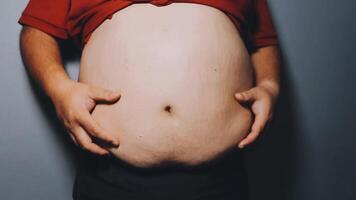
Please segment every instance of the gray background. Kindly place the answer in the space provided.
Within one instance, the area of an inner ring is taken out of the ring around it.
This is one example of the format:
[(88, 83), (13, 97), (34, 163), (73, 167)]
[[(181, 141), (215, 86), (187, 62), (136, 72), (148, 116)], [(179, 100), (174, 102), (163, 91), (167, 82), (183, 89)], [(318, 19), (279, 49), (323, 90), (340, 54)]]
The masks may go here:
[[(284, 62), (282, 70), (282, 93), (276, 109), (275, 118), (269, 130), (252, 146), (246, 150), (247, 167), (252, 199), (268, 199), (283, 200), (287, 199), (308, 200), (316, 199), (331, 200), (337, 199), (346, 200), (356, 199), (355, 185), (356, 171), (355, 121), (355, 91), (353, 80), (356, 76), (356, 53), (355, 40), (356, 32), (355, 1), (309, 0), (288, 1), (282, 0), (270, 0), (270, 6), (280, 38)], [(71, 199), (71, 193), (74, 176), (75, 165), (73, 153), (74, 147), (55, 116), (52, 106), (35, 83), (29, 79), (20, 59), (18, 41), (20, 26), (16, 23), (27, 2), (26, 0), (0, 1), (0, 20), (2, 27), (0, 31), (0, 56), (1, 60), (0, 79), (0, 200), (17, 200), (21, 199), (36, 200), (41, 199), (62, 200)], [(67, 62), (66, 69), (75, 80), (78, 72), (78, 62)]]

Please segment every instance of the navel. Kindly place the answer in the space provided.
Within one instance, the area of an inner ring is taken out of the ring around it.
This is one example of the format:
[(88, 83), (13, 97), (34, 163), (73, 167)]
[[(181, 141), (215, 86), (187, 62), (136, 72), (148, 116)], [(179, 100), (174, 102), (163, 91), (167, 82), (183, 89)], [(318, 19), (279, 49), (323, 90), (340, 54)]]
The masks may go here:
[(164, 108), (164, 112), (169, 113), (167, 114), (172, 114), (172, 110), (173, 112), (172, 107), (172, 106), (168, 104), (168, 106), (167, 104)]

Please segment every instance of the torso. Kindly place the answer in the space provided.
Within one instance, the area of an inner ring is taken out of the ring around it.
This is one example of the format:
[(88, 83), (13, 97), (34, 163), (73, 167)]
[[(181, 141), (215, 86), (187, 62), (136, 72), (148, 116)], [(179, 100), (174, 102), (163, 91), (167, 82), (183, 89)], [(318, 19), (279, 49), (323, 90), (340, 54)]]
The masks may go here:
[(118, 90), (122, 95), (119, 101), (112, 105), (98, 104), (92, 113), (93, 118), (120, 141), (120, 147), (109, 149), (114, 156), (134, 166), (145, 167), (164, 165), (168, 163), (176, 163), (192, 166), (211, 161), (219, 157), (233, 148), (238, 148), (237, 144), (249, 131), (252, 120), (252, 114), (249, 109), (239, 104), (234, 97), (234, 93), (246, 90), (252, 87), (253, 76), (249, 55), (237, 30), (229, 18), (221, 11), (215, 8), (198, 4), (174, 3), (167, 6), (157, 7), (150, 4), (134, 4), (114, 14), (111, 20), (106, 20), (93, 32), (90, 39), (83, 50), (78, 81), (99, 86), (108, 89)]

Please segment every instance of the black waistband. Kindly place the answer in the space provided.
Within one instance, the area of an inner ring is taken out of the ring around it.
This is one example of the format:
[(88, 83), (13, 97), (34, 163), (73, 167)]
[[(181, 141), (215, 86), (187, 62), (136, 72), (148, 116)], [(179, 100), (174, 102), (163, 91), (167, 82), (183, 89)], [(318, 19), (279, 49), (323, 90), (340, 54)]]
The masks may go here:
[[(210, 199), (214, 199), (215, 194), (221, 197), (217, 199), (241, 199), (239, 198), (225, 198), (225, 196), (243, 196), (247, 191), (247, 180), (244, 168), (242, 152), (239, 150), (232, 150), (216, 160), (200, 165), (192, 167), (178, 166), (173, 166), (148, 168), (136, 167), (125, 162), (113, 156), (97, 156), (87, 152), (82, 154), (81, 159), (81, 165), (76, 180), (76, 195), (80, 195), (84, 193), (88, 195), (103, 194), (113, 197), (104, 199), (118, 199), (120, 195), (122, 196), (126, 194), (129, 196), (134, 194), (141, 197), (137, 199), (149, 199), (148, 194), (159, 197), (163, 195), (167, 198), (150, 198), (153, 199), (172, 199), (174, 195), (176, 199), (191, 199), (195, 196), (200, 195), (214, 195)], [(134, 198), (125, 198), (129, 200)]]
[(80, 152), (80, 164), (87, 169), (94, 168), (102, 168), (111, 167), (143, 174), (148, 173), (152, 174), (157, 173), (161, 174), (166, 172), (179, 171), (204, 173), (204, 171), (209, 171), (210, 173), (213, 171), (222, 171), (237, 170), (242, 169), (243, 165), (243, 158), (242, 151), (236, 148), (229, 151), (214, 160), (208, 162), (193, 166), (187, 166), (182, 164), (174, 163), (161, 166), (145, 167), (140, 167), (134, 166), (112, 155), (104, 156), (99, 156), (86, 152)]

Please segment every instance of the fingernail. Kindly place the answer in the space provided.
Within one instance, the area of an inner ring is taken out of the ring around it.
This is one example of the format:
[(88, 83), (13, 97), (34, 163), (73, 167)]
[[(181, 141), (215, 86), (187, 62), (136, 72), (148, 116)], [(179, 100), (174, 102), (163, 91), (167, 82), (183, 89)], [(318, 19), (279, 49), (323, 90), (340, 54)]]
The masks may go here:
[(241, 98), (242, 97), (240, 93), (236, 93), (238, 94), (235, 94), (236, 99), (237, 98)]
[(114, 91), (111, 91), (110, 94), (111, 97), (115, 97), (119, 95), (119, 93)]
[(113, 143), (112, 144), (115, 146), (119, 146), (119, 142), (115, 140), (111, 142)]
[(239, 147), (242, 148), (244, 148), (245, 144), (246, 143), (240, 143)]

